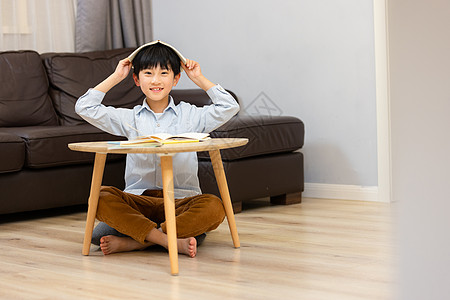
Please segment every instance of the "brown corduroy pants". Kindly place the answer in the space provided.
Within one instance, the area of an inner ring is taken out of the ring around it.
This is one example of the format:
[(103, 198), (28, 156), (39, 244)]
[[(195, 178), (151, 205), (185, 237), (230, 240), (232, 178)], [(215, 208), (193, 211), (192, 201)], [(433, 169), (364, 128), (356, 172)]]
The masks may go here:
[[(108, 187), (102, 186), (100, 194), (96, 218), (109, 226), (143, 244), (145, 243), (145, 238), (152, 229), (161, 227), (162, 231), (166, 233), (163, 192), (160, 190), (147, 190), (141, 195), (136, 195), (124, 192), (114, 187)], [(191, 197), (175, 199), (175, 206), (177, 237), (180, 238), (193, 237), (215, 229), (223, 222), (225, 215), (223, 205), (220, 199), (214, 195), (208, 194), (201, 194)]]

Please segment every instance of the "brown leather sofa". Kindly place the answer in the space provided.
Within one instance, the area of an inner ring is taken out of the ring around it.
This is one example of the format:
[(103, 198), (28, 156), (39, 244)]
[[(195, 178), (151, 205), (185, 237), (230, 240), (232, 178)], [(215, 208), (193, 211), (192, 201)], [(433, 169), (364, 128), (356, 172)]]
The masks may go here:
[[(118, 49), (114, 50), (85, 53), (48, 53), (40, 55), (33, 51), (18, 51), (0, 52), (0, 163), (0, 214), (5, 214), (83, 204), (87, 203), (93, 164), (93, 154), (72, 151), (67, 148), (67, 143), (123, 139), (103, 132), (88, 124), (75, 113), (74, 105), (78, 97), (112, 73), (119, 60), (127, 56), (134, 49)], [(254, 116), (246, 115), (242, 111), (229, 122), (212, 133), (212, 137), (248, 137), (250, 142), (245, 146), (221, 151), (235, 212), (241, 211), (242, 201), (265, 197), (269, 197), (274, 204), (300, 203), (303, 189), (303, 154), (297, 150), (302, 148), (304, 140), (304, 126), (301, 120), (293, 117)], [(104, 101), (106, 105), (131, 107), (142, 103), (143, 97), (139, 88), (135, 87), (131, 75), (107, 94)], [(121, 155), (108, 155), (103, 181), (103, 185), (113, 185), (123, 189), (125, 157)], [(219, 195), (208, 154), (199, 152), (199, 175), (202, 191)], [(199, 106), (211, 103), (208, 97), (202, 89), (187, 90), (173, 90), (172, 95), (176, 101), (184, 100)]]

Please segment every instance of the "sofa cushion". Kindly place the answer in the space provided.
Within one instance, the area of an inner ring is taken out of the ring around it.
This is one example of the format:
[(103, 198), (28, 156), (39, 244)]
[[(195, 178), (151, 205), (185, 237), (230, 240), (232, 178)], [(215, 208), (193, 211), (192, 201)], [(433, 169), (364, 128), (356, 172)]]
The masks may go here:
[(1, 143), (0, 152), (0, 157), (3, 159), (0, 159), (0, 173), (5, 173), (17, 171), (21, 170), (25, 160), (25, 144), (23, 140), (18, 136), (2, 132), (0, 132), (0, 145)]
[[(95, 86), (113, 73), (119, 61), (129, 55), (133, 49), (119, 49), (113, 50), (80, 53), (47, 53), (42, 55), (45, 67), (47, 71), (50, 83), (50, 94), (53, 100), (55, 108), (59, 116), (62, 125), (74, 125), (85, 124), (85, 121), (75, 113), (74, 107), (77, 99), (85, 93), (90, 88)], [(142, 92), (139, 87), (136, 87), (132, 78), (132, 71), (127, 78), (113, 88), (104, 98), (103, 104), (119, 107), (131, 108), (138, 104), (142, 104), (144, 97)]]
[(52, 102), (48, 94), (48, 79), (40, 57), (38, 53), (33, 51), (9, 51), (0, 53), (0, 81), (2, 85), (0, 92), (0, 127), (28, 126), (45, 125), (57, 125), (58, 121)]
[[(20, 137), (25, 141), (26, 149), (26, 157), (25, 166), (31, 168), (42, 168), (84, 163), (93, 163), (94, 154), (83, 152), (73, 151), (68, 148), (68, 143), (97, 141), (118, 140), (122, 140), (125, 138), (110, 135), (88, 124), (74, 126), (43, 126), (27, 127), (5, 128), (2, 130), (11, 134), (15, 134)], [(124, 158), (124, 155), (108, 155), (108, 159), (111, 160)]]
[[(250, 157), (277, 153), (290, 152), (294, 151), (303, 147), (304, 139), (304, 125), (302, 121), (296, 117), (284, 116), (255, 116), (238, 114), (225, 124), (214, 131), (210, 135), (214, 138), (248, 138), (249, 141), (247, 145), (240, 147), (223, 150), (221, 152), (222, 159), (228, 161)], [(198, 155), (199, 159), (209, 159), (208, 153), (201, 151)]]

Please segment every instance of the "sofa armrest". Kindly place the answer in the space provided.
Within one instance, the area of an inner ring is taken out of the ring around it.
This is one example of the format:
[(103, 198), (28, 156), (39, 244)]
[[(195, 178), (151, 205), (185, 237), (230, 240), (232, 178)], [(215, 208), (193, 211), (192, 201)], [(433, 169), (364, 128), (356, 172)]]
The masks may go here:
[[(216, 138), (249, 138), (249, 143), (242, 147), (222, 150), (222, 160), (234, 160), (249, 157), (294, 151), (303, 147), (304, 141), (304, 123), (298, 118), (287, 116), (254, 116), (238, 114), (228, 122), (211, 133), (211, 137)], [(209, 159), (209, 154), (202, 152), (198, 154), (199, 159)]]

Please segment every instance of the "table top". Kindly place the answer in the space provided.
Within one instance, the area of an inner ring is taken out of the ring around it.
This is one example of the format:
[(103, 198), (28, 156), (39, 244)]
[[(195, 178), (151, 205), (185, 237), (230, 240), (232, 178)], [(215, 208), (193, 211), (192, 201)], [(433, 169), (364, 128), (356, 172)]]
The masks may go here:
[(156, 153), (165, 154), (183, 152), (189, 152), (208, 151), (232, 148), (242, 146), (248, 143), (248, 138), (212, 138), (205, 141), (198, 142), (180, 143), (165, 144), (158, 147), (147, 147), (143, 146), (139, 147), (135, 146), (131, 147), (122, 146), (118, 147), (110, 142), (85, 142), (68, 144), (68, 146), (71, 150), (84, 152), (107, 153), (121, 154), (134, 153)]

